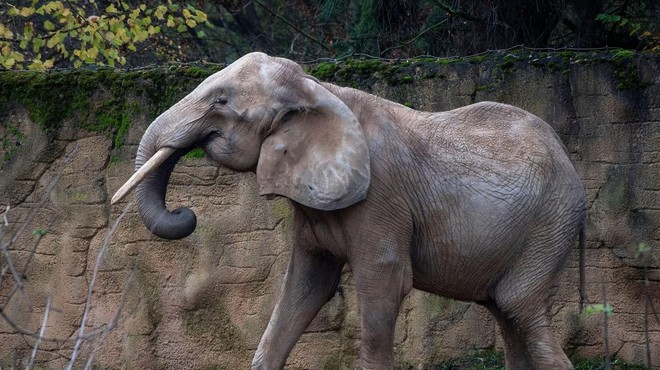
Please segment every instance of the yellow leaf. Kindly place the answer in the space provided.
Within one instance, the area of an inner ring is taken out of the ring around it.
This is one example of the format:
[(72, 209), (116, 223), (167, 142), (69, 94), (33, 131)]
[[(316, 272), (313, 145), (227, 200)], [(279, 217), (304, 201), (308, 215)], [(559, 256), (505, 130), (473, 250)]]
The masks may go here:
[(2, 25), (0, 22), (0, 37), (8, 39), (13, 39), (14, 34), (13, 33), (10, 29), (6, 28), (3, 23)]
[(106, 8), (106, 12), (110, 14), (113, 14), (118, 13), (118, 10), (113, 3)]
[(92, 59), (96, 59), (99, 53), (99, 49), (95, 46), (93, 46), (93, 47), (87, 50), (87, 56)]
[(186, 23), (190, 28), (194, 28), (197, 24), (198, 23), (194, 20), (192, 19), (188, 19), (187, 18)]
[(147, 7), (146, 4), (141, 4), (139, 7), (139, 8), (141, 11), (145, 11)]
[(202, 23), (207, 21), (208, 17), (207, 18), (207, 14), (202, 11), (198, 10), (196, 10), (196, 15), (197, 15), (196, 19), (198, 23)]
[(61, 13), (62, 16), (66, 18), (67, 17), (68, 17), (72, 14), (70, 9), (68, 8), (64, 8)]
[(11, 58), (7, 58), (3, 64), (6, 68), (12, 68), (15, 64), (16, 62), (14, 58), (10, 57)]
[(5, 44), (0, 51), (1, 52), (3, 56), (7, 56), (10, 52), (10, 48), (8, 44)]
[(173, 17), (172, 16), (168, 16), (167, 24), (166, 22), (167, 27), (173, 28), (175, 26), (175, 22)]
[(157, 19), (162, 20), (164, 19), (164, 16), (167, 11), (167, 7), (163, 5), (159, 5), (156, 9), (154, 13), (154, 15)]
[(44, 7), (46, 13), (50, 14), (54, 12), (58, 12), (61, 11), (64, 7), (61, 1), (49, 1)]
[(21, 62), (25, 61), (25, 58), (22, 53), (16, 52), (13, 53), (15, 61), (17, 62)]
[(33, 61), (29, 66), (28, 64), (28, 69), (33, 70), (43, 70), (44, 68), (43, 62), (40, 60), (33, 60)]
[(52, 68), (54, 64), (54, 60), (52, 59), (47, 59), (43, 64), (46, 69), (48, 69)]
[(57, 37), (54, 35), (51, 37), (50, 37), (46, 43), (46, 46), (49, 48), (54, 48), (60, 41), (59, 37)]
[(187, 9), (187, 8), (183, 10), (182, 13), (183, 14), (185, 18), (190, 18), (192, 15), (190, 11), (190, 10)]
[(24, 17), (28, 17), (28, 16), (32, 15), (35, 9), (34, 8), (24, 7), (20, 10), (20, 15)]
[(20, 13), (17, 7), (12, 6), (7, 10), (7, 14), (10, 16), (14, 17), (19, 15)]
[(78, 67), (82, 66), (82, 61), (78, 60), (75, 60), (73, 64), (74, 68), (80, 68)]

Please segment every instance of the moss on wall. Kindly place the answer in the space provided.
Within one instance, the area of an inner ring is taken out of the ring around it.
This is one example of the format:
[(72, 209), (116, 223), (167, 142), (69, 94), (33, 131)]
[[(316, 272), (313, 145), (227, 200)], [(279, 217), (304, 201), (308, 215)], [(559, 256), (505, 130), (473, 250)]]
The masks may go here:
[[(163, 67), (125, 71), (110, 69), (57, 71), (53, 72), (23, 72), (8, 71), (0, 72), (0, 106), (5, 113), (9, 106), (17, 104), (26, 107), (31, 119), (53, 139), (58, 137), (58, 130), (65, 121), (74, 118), (80, 129), (107, 134), (112, 140), (114, 150), (121, 147), (135, 117), (141, 112), (152, 119), (183, 97), (206, 77), (219, 70), (221, 66), (172, 64)], [(569, 75), (572, 64), (606, 63), (612, 66), (612, 81), (618, 89), (625, 90), (643, 87), (636, 61), (642, 58), (655, 58), (658, 54), (642, 53), (618, 49), (584, 52), (565, 51), (549, 52), (519, 49), (484, 53), (480, 55), (460, 58), (420, 58), (396, 61), (388, 60), (361, 60), (357, 59), (322, 63), (306, 67), (307, 72), (322, 80), (368, 90), (377, 82), (384, 82), (391, 86), (405, 85), (424, 79), (446, 78), (446, 72), (443, 68), (450, 66), (460, 72), (462, 68), (478, 65), (480, 69), (488, 71), (486, 80), (482, 81), (476, 90), (493, 89), (518, 69), (533, 67), (544, 69), (547, 73)], [(26, 135), (6, 123), (0, 140), (5, 158), (12, 155), (12, 145), (20, 145)], [(192, 157), (202, 156), (202, 152), (193, 152)]]
[[(206, 77), (219, 69), (219, 67), (174, 65), (160, 68), (126, 71), (111, 69), (58, 71), (52, 72), (0, 71), (0, 108), (6, 113), (11, 105), (21, 105), (27, 109), (30, 119), (49, 135), (51, 139), (58, 138), (58, 130), (69, 118), (77, 123), (79, 129), (107, 134), (112, 140), (115, 149), (121, 146), (134, 118), (140, 111), (152, 119), (184, 96)], [(22, 140), (26, 137), (15, 130), (5, 130), (2, 140), (3, 150), (7, 154), (7, 148), (16, 140)]]
[(358, 88), (368, 88), (378, 81), (384, 81), (390, 86), (412, 83), (414, 79), (443, 78), (443, 74), (439, 73), (438, 67), (452, 66), (456, 68), (473, 65), (481, 65), (490, 71), (490, 79), (478, 89), (492, 89), (518, 69), (526, 68), (530, 66), (544, 69), (547, 73), (554, 74), (569, 75), (571, 64), (586, 64), (605, 63), (614, 66), (613, 77), (617, 88), (624, 90), (642, 87), (635, 61), (641, 58), (650, 58), (657, 57), (657, 53), (646, 52), (640, 53), (628, 50), (615, 49), (590, 51), (545, 51), (525, 49), (514, 49), (505, 51), (495, 51), (467, 57), (431, 58), (426, 57), (395, 61), (389, 60), (350, 60), (321, 63), (307, 67), (308, 73), (322, 80)]

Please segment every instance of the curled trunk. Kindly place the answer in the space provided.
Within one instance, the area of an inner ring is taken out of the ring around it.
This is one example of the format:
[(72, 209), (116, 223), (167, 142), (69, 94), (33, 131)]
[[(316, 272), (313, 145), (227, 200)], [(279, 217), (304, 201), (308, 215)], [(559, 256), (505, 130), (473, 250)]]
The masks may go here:
[[(165, 197), (170, 176), (178, 160), (192, 148), (178, 149), (154, 171), (149, 174), (136, 188), (136, 196), (139, 213), (146, 227), (156, 236), (167, 239), (181, 239), (191, 234), (196, 226), (196, 215), (191, 209), (184, 207), (178, 208), (170, 212), (165, 203)], [(146, 133), (139, 146), (136, 162), (136, 168), (140, 168), (155, 152), (155, 137)]]

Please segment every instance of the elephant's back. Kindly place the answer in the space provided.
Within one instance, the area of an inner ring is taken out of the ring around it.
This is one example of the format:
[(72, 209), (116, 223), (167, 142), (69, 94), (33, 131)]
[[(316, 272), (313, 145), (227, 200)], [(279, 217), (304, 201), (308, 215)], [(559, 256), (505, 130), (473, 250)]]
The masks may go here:
[[(426, 179), (433, 190), (425, 192), (423, 215), (418, 223), (424, 235), (418, 245), (413, 245), (413, 265), (417, 271), (416, 284), (418, 288), (460, 299), (485, 299), (488, 285), (517, 258), (524, 246), (527, 234), (540, 219), (577, 211), (583, 207), (584, 195), (580, 181), (561, 142), (550, 126), (539, 118), (521, 109), (498, 103), (485, 102), (439, 114), (431, 119), (438, 120), (428, 125), (427, 146), (434, 160), (429, 161)], [(441, 266), (442, 280), (428, 274), (429, 266)], [(466, 287), (466, 281), (458, 278), (466, 273), (474, 277)]]

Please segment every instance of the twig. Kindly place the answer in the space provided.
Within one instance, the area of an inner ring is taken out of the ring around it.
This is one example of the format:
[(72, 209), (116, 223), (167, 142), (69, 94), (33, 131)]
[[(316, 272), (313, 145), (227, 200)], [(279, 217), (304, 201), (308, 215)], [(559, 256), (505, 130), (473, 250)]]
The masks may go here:
[(13, 236), (10, 242), (10, 245), (14, 244), (17, 240), (24, 232), (26, 228), (30, 225), (36, 216), (37, 212), (42, 208), (46, 201), (50, 198), (50, 194), (54, 189), (59, 180), (63, 174), (64, 170), (73, 159), (74, 155), (78, 152), (78, 145), (76, 145), (70, 152), (65, 155), (62, 168), (58, 172), (54, 179), (51, 180), (46, 190), (46, 192), (40, 201), (30, 214), (29, 216), (22, 226)]
[(380, 52), (380, 55), (384, 55), (388, 51), (401, 48), (413, 43), (417, 40), (422, 36), (436, 27), (441, 25), (447, 22), (449, 20), (447, 19), (444, 20), (439, 22), (435, 24), (430, 26), (424, 30), (421, 31), (421, 32), (411, 39), (398, 45), (392, 46), (385, 49)]
[(113, 318), (107, 325), (104, 330), (100, 333), (101, 337), (97, 340), (94, 348), (91, 352), (88, 358), (84, 370), (91, 369), (94, 358), (104, 340), (106, 339), (109, 334), (116, 326), (119, 321), (120, 315), (126, 302), (127, 297), (135, 279), (135, 269), (131, 271), (131, 272), (121, 297), (120, 302)]
[(51, 301), (50, 295), (47, 300), (46, 306), (42, 323), (40, 331), (35, 343), (30, 360), (26, 366), (26, 370), (31, 369), (34, 363), (36, 356), (38, 347), (44, 335), (49, 314)]
[(120, 221), (124, 218), (132, 204), (130, 201), (126, 206), (121, 214), (117, 218), (111, 229), (109, 230), (98, 254), (93, 272), (92, 277), (89, 283), (87, 297), (85, 305), (85, 309), (82, 317), (78, 336), (68, 365), (66, 369), (71, 370), (77, 358), (82, 342), (87, 319), (91, 305), (93, 288), (95, 284), (97, 274), (110, 241)]
[[(58, 171), (57, 175), (49, 182), (44, 195), (40, 201), (30, 214), (23, 224), (12, 236), (8, 243), (0, 241), (0, 251), (6, 259), (7, 266), (13, 277), (16, 283), (15, 287), (6, 298), (8, 302), (15, 292), (19, 291), (29, 306), (31, 306), (29, 299), (23, 288), (23, 273), (19, 275), (15, 268), (8, 250), (19, 238), (32, 223), (37, 214), (43, 207), (43, 206), (50, 197), (50, 195), (59, 181), (64, 172), (64, 169), (70, 164), (78, 150), (78, 145), (77, 145), (67, 153), (64, 158), (62, 167)], [(7, 215), (10, 209), (8, 205), (3, 217), (4, 225), (8, 225)], [(36, 243), (27, 261), (30, 261), (36, 250)], [(27, 264), (23, 271), (27, 269)]]
[(329, 47), (311, 35), (304, 31), (270, 8), (264, 4), (257, 0), (252, 0), (257, 4), (270, 13), (301, 34), (308, 39), (317, 44), (327, 51), (331, 51)]
[(9, 293), (7, 300), (11, 299), (15, 291), (20, 291), (23, 297), (30, 307), (30, 302), (28, 297), (23, 288), (23, 279), (17, 273), (12, 261), (8, 248), (12, 243), (1, 243), (0, 251), (4, 257), (6, 262), (7, 267), (13, 277), (16, 284), (14, 289)]

